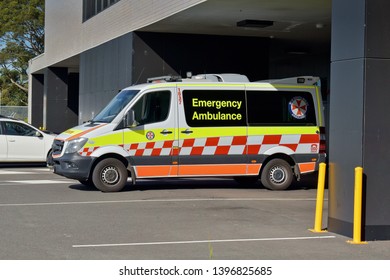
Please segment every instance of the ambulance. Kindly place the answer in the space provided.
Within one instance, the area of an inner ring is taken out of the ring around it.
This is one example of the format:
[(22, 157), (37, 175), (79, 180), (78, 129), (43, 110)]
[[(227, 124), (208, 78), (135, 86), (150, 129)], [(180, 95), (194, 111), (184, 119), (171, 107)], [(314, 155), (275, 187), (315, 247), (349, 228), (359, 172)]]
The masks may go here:
[(249, 82), (246, 76), (238, 74), (204, 74), (194, 76), (190, 75), (186, 78), (167, 76), (148, 79), (147, 83), (132, 86), (124, 89), (115, 96), (104, 109), (91, 120), (79, 126), (69, 129), (57, 136), (53, 143), (53, 165), (54, 173), (76, 180), (83, 184), (94, 186), (103, 192), (113, 192), (120, 191), (128, 184), (135, 184), (138, 179), (154, 178), (230, 177), (241, 183), (253, 183), (260, 180), (262, 185), (271, 190), (286, 190), (295, 179), (299, 180), (301, 175), (317, 171), (320, 163), (326, 159), (323, 109), (319, 78), (307, 76), (256, 82)]

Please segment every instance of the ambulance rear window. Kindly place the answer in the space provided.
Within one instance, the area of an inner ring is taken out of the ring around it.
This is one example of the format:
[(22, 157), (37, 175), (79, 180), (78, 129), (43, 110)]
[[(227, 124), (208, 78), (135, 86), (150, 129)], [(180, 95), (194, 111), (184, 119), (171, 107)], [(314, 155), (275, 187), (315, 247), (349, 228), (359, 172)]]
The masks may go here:
[(316, 121), (315, 108), (312, 96), (309, 92), (275, 91), (247, 91), (248, 120), (248, 124), (254, 126), (254, 125), (269, 126), (312, 126), (316, 125)]

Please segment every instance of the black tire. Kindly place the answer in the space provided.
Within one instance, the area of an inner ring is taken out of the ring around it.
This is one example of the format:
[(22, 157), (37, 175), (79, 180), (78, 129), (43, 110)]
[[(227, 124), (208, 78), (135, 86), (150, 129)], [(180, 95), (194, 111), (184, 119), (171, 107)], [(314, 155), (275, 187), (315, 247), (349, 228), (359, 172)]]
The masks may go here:
[(49, 151), (46, 158), (46, 166), (50, 168), (54, 166), (54, 162), (52, 154), (52, 150), (49, 150)]
[(92, 174), (92, 181), (96, 188), (104, 192), (117, 192), (122, 190), (125, 186), (127, 181), (128, 175), (127, 169), (121, 161), (117, 159), (111, 158), (107, 158), (99, 162), (95, 167)]
[(285, 190), (291, 185), (293, 178), (292, 166), (284, 160), (276, 158), (269, 161), (264, 167), (261, 174), (261, 182), (263, 186), (271, 190)]
[(235, 177), (234, 178), (234, 179), (237, 183), (245, 185), (243, 184), (254, 184), (258, 181), (259, 177), (260, 176), (237, 176)]

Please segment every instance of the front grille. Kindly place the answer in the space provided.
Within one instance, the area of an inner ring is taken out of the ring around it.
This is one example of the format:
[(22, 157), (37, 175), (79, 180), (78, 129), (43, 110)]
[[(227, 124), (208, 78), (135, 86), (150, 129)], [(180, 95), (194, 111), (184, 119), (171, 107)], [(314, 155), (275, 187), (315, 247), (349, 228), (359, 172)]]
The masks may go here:
[(54, 140), (52, 147), (52, 151), (53, 155), (57, 155), (61, 154), (64, 144), (64, 141), (62, 140), (56, 140), (58, 139)]

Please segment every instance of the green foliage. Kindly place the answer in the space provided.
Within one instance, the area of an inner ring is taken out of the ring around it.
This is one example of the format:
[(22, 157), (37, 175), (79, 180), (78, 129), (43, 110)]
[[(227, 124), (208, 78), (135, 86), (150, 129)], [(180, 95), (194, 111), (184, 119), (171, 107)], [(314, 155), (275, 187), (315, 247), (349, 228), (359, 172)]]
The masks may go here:
[(20, 83), (19, 73), (16, 71), (8, 71), (8, 75), (2, 75), (2, 68), (0, 71), (0, 106), (26, 106), (28, 101), (26, 92), (21, 89), (15, 84), (9, 82), (9, 76), (18, 83)]
[(26, 105), (28, 88), (28, 78), (27, 73), (28, 63), (30, 59), (44, 52), (44, 0), (15, 0), (3, 1), (0, 1), (0, 88), (2, 96), (1, 103), (9, 105)]

